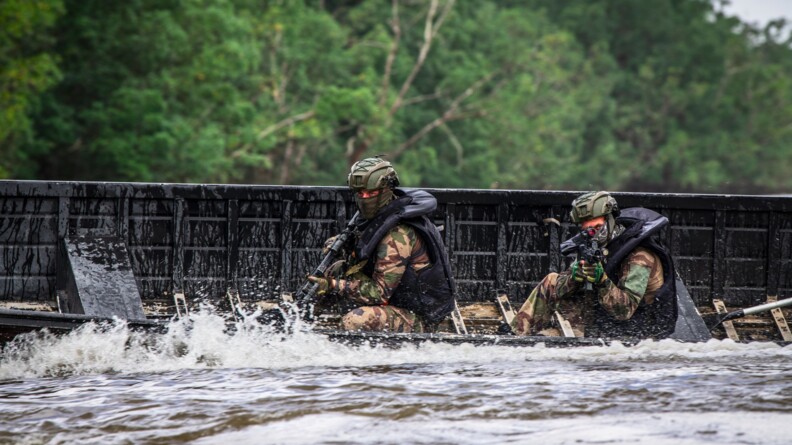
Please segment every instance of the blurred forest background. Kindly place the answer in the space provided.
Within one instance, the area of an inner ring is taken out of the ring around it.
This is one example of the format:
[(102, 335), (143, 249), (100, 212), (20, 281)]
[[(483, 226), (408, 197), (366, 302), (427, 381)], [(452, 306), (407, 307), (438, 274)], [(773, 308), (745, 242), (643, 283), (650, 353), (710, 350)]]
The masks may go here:
[(544, 189), (784, 193), (792, 191), (792, 40), (779, 20), (760, 30), (724, 13), (719, 0), (135, 0), (0, 0), (0, 178), (341, 185), (351, 163), (369, 155), (388, 154), (407, 186)]

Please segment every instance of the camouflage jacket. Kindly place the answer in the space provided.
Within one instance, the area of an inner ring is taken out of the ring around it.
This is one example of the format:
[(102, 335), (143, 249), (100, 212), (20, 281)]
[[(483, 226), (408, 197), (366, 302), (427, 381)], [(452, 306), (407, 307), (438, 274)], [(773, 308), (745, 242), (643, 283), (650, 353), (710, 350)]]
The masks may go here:
[(658, 256), (646, 248), (639, 247), (629, 254), (621, 266), (621, 279), (617, 285), (609, 281), (607, 286), (600, 289), (598, 293), (599, 302), (612, 317), (618, 320), (625, 320), (630, 319), (642, 301), (648, 304), (652, 304), (656, 293), (663, 284), (663, 266)]
[[(407, 267), (412, 267), (416, 272), (430, 265), (430, 259), (423, 241), (413, 228), (405, 224), (398, 224), (385, 235), (379, 242), (377, 246), (373, 273), (369, 276), (360, 271), (356, 271), (344, 279), (339, 279), (336, 285), (338, 292), (356, 302), (366, 305), (387, 305), (390, 297), (398, 286)], [(360, 269), (353, 266), (349, 270)]]
[[(597, 288), (597, 297), (600, 304), (610, 316), (618, 320), (627, 320), (631, 318), (642, 301), (648, 304), (653, 303), (656, 292), (663, 286), (663, 267), (659, 257), (646, 248), (638, 247), (629, 254), (621, 264), (621, 280), (617, 283), (607, 280), (605, 285)], [(571, 271), (567, 271), (559, 275), (556, 290), (560, 298), (565, 298), (581, 290), (583, 284), (572, 279)]]

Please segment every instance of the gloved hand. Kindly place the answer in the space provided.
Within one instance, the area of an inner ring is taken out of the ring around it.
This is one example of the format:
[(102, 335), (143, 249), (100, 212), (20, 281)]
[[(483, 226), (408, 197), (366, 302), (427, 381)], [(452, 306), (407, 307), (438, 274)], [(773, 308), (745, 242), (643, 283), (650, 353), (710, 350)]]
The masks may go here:
[(318, 284), (317, 293), (318, 296), (322, 296), (330, 290), (334, 288), (334, 284), (335, 284), (333, 279), (328, 279), (323, 277), (319, 277), (311, 275), (310, 274), (307, 278), (310, 282)]
[(591, 264), (581, 261), (579, 267), (578, 271), (582, 278), (589, 282), (593, 284), (601, 284), (607, 279), (607, 275), (605, 273), (604, 268), (601, 262)]
[(577, 282), (582, 282), (585, 280), (585, 276), (582, 274), (580, 262), (576, 260), (571, 264), (570, 268), (572, 279)]
[(328, 253), (330, 248), (335, 241), (338, 236), (339, 235), (334, 235), (326, 240), (323, 245), (322, 254), (325, 255)]

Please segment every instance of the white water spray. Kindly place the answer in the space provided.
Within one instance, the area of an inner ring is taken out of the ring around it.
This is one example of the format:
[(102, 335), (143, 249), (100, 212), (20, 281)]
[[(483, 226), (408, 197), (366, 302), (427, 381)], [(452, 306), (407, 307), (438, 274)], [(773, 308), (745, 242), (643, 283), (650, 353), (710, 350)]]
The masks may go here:
[(166, 333), (154, 334), (131, 330), (122, 320), (110, 325), (87, 324), (65, 335), (57, 336), (47, 332), (22, 335), (5, 347), (0, 358), (0, 380), (53, 376), (87, 375), (106, 373), (149, 373), (188, 369), (219, 368), (249, 368), (282, 369), (318, 366), (329, 367), (394, 365), (417, 363), (480, 363), (526, 361), (559, 361), (609, 362), (683, 359), (697, 361), (720, 362), (754, 356), (763, 359), (775, 356), (792, 358), (792, 346), (782, 347), (772, 343), (737, 344), (728, 340), (703, 343), (683, 343), (667, 340), (657, 342), (648, 341), (629, 347), (616, 343), (607, 347), (561, 348), (486, 346), (436, 344), (404, 345), (398, 348), (365, 345), (351, 346), (330, 341), (297, 320), (286, 330), (257, 322), (255, 313), (231, 325), (210, 307), (204, 307), (187, 319), (171, 322)]

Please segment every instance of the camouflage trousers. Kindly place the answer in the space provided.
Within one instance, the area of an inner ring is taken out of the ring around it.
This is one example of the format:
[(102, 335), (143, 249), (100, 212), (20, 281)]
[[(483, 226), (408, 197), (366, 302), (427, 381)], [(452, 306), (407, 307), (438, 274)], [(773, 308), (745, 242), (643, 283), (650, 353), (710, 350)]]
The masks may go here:
[(408, 310), (392, 306), (363, 306), (355, 309), (347, 313), (341, 320), (341, 328), (347, 331), (378, 331), (401, 332), (407, 333), (412, 332), (421, 333), (425, 330), (423, 323), (417, 315)]
[[(543, 335), (556, 336), (560, 335), (560, 331), (552, 326), (553, 316), (557, 310), (569, 321), (577, 335), (582, 335), (584, 323), (583, 318), (583, 309), (584, 303), (582, 298), (571, 299), (567, 298), (561, 299), (559, 295), (558, 283), (561, 275), (557, 273), (550, 273), (534, 288), (528, 298), (518, 312), (511, 324), (512, 329), (516, 335)], [(568, 281), (567, 273), (565, 273), (564, 282)]]

